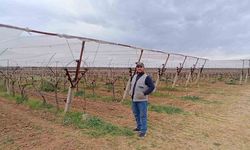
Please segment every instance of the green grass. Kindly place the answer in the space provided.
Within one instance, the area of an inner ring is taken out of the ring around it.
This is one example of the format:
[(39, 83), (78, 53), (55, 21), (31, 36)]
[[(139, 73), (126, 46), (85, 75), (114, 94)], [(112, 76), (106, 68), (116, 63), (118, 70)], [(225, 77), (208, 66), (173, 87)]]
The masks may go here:
[(154, 111), (160, 113), (175, 114), (179, 114), (184, 112), (182, 109), (174, 106), (169, 106), (155, 105), (149, 105), (148, 109), (151, 111)]
[(53, 109), (54, 107), (54, 106), (50, 104), (45, 104), (47, 103), (44, 104), (43, 102), (35, 100), (29, 100), (26, 102), (24, 103), (32, 109), (45, 109), (43, 108), (49, 109)]
[(106, 83), (105, 86), (107, 90), (108, 88), (108, 92), (110, 92), (112, 90), (113, 86), (111, 83)]
[(91, 100), (98, 100), (106, 102), (110, 102), (114, 101), (113, 97), (111, 96), (102, 96), (95, 94), (96, 95), (90, 94), (86, 94), (86, 98), (90, 99)]
[(163, 98), (169, 97), (173, 97), (173, 95), (167, 93), (163, 93), (161, 92), (157, 91), (153, 93), (152, 96), (159, 97), (165, 97)]
[(53, 84), (45, 80), (45, 82), (44, 80), (40, 86), (40, 90), (47, 92), (54, 92), (55, 90), (55, 88)]
[(210, 78), (209, 83), (215, 84), (217, 81), (215, 79), (211, 79)]
[(82, 129), (89, 129), (85, 132), (88, 134), (92, 136), (98, 136), (107, 135), (130, 136), (134, 135), (134, 134), (131, 129), (116, 126), (110, 123), (108, 123), (97, 117), (93, 116), (87, 117), (84, 121), (82, 118), (83, 113), (77, 112), (70, 112), (65, 115), (63, 123), (65, 124), (63, 125), (72, 125), (72, 124), (76, 127)]
[(164, 87), (160, 87), (159, 90), (166, 91), (179, 91), (179, 89), (175, 87), (170, 86), (166, 86)]
[(124, 99), (122, 102), (122, 104), (127, 106), (131, 106), (132, 102), (132, 100), (130, 99)]
[(27, 106), (32, 109), (55, 109), (53, 105), (44, 103), (42, 101), (34, 99), (29, 99), (23, 98), (19, 95), (13, 96), (6, 94), (8, 93), (0, 92), (0, 96), (10, 100), (14, 101), (18, 104), (22, 104)]
[[(62, 120), (63, 125), (72, 125), (77, 128), (82, 129), (86, 129), (83, 132), (95, 137), (103, 136), (107, 135), (118, 136), (132, 136), (135, 134), (132, 130), (125, 127), (120, 127), (107, 122), (106, 122), (100, 118), (94, 116), (90, 116), (85, 119), (83, 119), (83, 113), (79, 112), (69, 112), (64, 115), (63, 111), (61, 110), (57, 111), (55, 107), (52, 105), (48, 104), (44, 104), (42, 101), (34, 99), (28, 99), (30, 100), (22, 101), (23, 102), (18, 104), (23, 105), (25, 105), (34, 110), (38, 110), (51, 112), (54, 116), (55, 115), (58, 120)], [(5, 93), (0, 90), (0, 96), (12, 101), (17, 101), (15, 100), (20, 99), (18, 95), (14, 97)]]
[[(160, 113), (175, 114), (184, 113), (184, 111), (180, 108), (173, 106), (168, 106), (156, 105), (148, 103), (148, 110), (151, 111), (157, 112)], [(122, 102), (123, 105), (130, 106), (131, 108), (132, 102), (133, 101), (126, 99)]]
[(0, 80), (0, 90), (4, 92), (6, 92), (6, 87), (4, 85), (4, 81), (2, 80)]
[(230, 80), (226, 80), (225, 83), (225, 84), (232, 85), (237, 85), (237, 84), (236, 80), (232, 79), (228, 79)]
[(78, 91), (76, 92), (75, 92), (74, 96), (81, 97), (83, 97), (85, 93), (84, 91)]
[(14, 144), (14, 139), (9, 136), (8, 136), (3, 140), (3, 144)]
[(14, 101), (16, 101), (16, 97), (14, 97), (2, 91), (0, 91), (0, 96), (8, 99)]
[(27, 96), (23, 97), (19, 96), (16, 96), (15, 99), (16, 99), (16, 103), (19, 104), (23, 103), (28, 100), (28, 97)]
[(84, 97), (84, 94), (86, 98), (93, 99), (98, 99), (102, 97), (96, 94), (93, 94), (87, 93), (84, 91), (78, 91), (73, 95), (80, 97)]
[(189, 95), (185, 96), (182, 96), (181, 99), (184, 100), (195, 102), (200, 102), (206, 104), (221, 104), (221, 102), (215, 101), (209, 101), (205, 100), (198, 96), (194, 96)]
[(195, 102), (201, 101), (202, 99), (198, 96), (194, 96), (189, 95), (185, 96), (182, 96), (181, 99), (183, 100), (187, 100)]
[(218, 81), (223, 81), (224, 79), (222, 74), (220, 74), (217, 78)]
[[(120, 100), (116, 98), (117, 99), (113, 99), (113, 97), (111, 96), (106, 96), (96, 95), (98, 94), (93, 95), (92, 93), (86, 93), (85, 97), (88, 99), (93, 100), (98, 100), (106, 102), (111, 102)], [(84, 91), (79, 91), (77, 92), (73, 95), (80, 97), (84, 97), (84, 93), (85, 95)]]

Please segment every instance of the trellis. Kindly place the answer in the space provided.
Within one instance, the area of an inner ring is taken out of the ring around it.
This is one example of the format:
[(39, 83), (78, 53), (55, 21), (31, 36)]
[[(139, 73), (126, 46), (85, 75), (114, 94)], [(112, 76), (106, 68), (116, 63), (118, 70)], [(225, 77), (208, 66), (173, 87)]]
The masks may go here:
[[(128, 68), (130, 74), (123, 94), (122, 99), (126, 98), (132, 76), (135, 74), (135, 66), (137, 62), (143, 62), (147, 68), (154, 69), (157, 74), (155, 83), (156, 87), (160, 84), (160, 80), (163, 76), (165, 74), (172, 69), (176, 69), (174, 75), (171, 86), (175, 87), (184, 69), (188, 69), (187, 73), (184, 74), (185, 80), (184, 86), (188, 86), (192, 82), (198, 84), (206, 64), (208, 69), (211, 64), (215, 61), (193, 56), (186, 55), (167, 52), (162, 50), (147, 49), (134, 46), (89, 38), (77, 36), (62, 34), (40, 31), (27, 28), (22, 28), (8, 25), (0, 24), (0, 36), (0, 60), (4, 60), (7, 61), (7, 65), (3, 63), (5, 61), (0, 61), (0, 65), (5, 66), (9, 66), (32, 67), (56, 67), (52, 62), (56, 62), (56, 66), (64, 68), (66, 74), (70, 85), (65, 106), (65, 112), (67, 112), (72, 101), (73, 92), (81, 79), (90, 68), (102, 67), (113, 68)], [(243, 63), (240, 80), (241, 85), (245, 74), (245, 83), (247, 82), (249, 74), (250, 60), (241, 60)], [(248, 71), (244, 74), (245, 68), (245, 62), (249, 62)], [(87, 69), (80, 69), (82, 68), (89, 68)], [(241, 68), (238, 65), (237, 68)], [(208, 61), (210, 64), (207, 65)]]

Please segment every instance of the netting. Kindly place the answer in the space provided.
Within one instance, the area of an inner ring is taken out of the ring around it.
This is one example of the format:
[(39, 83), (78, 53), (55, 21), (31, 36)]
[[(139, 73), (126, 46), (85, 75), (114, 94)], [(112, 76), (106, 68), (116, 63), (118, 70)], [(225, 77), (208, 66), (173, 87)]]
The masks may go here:
[[(55, 34), (47, 34), (47, 32), (32, 32), (34, 31), (26, 28), (14, 28), (12, 26), (0, 25), (0, 51), (1, 49), (0, 62), (0, 66), (10, 66), (31, 67), (35, 66), (40, 67), (56, 66), (61, 67), (73, 67), (76, 65), (75, 60), (79, 59), (80, 54), (82, 47), (82, 41), (85, 41), (82, 62), (82, 67), (108, 67), (127, 68), (134, 67), (136, 62), (140, 61), (145, 63), (145, 66), (149, 68), (162, 68), (168, 56), (168, 53), (162, 51), (148, 50), (131, 46), (90, 39), (65, 35)], [(185, 57), (178, 54), (171, 54), (167, 63), (167, 67), (173, 68), (178, 67)], [(188, 60), (184, 66), (185, 67), (191, 67), (194, 63), (191, 61), (194, 57), (188, 57)]]
[(241, 60), (210, 60), (212, 61), (208, 61), (206, 65), (207, 68), (242, 68), (243, 66), (242, 67), (243, 61)]
[[(81, 42), (80, 40), (72, 39), (67, 39), (56, 37), (46, 36), (42, 36), (26, 35), (24, 36), (22, 35), (17, 38), (11, 40), (5, 41), (1, 41), (0, 49), (2, 50), (6, 50), (0, 57), (9, 60), (11, 67), (12, 65), (25, 66), (53, 66), (57, 61), (59, 66), (67, 66), (67, 64), (71, 62), (75, 57), (79, 57), (79, 49), (81, 49)], [(70, 47), (66, 44), (69, 43)]]
[[(0, 66), (7, 66), (34, 67), (32, 66), (41, 67), (55, 66), (62, 67), (76, 67), (76, 60), (79, 59), (84, 40), (84, 49), (81, 67), (102, 67), (125, 68), (129, 68), (134, 67), (136, 62), (139, 61), (143, 62), (147, 68), (162, 68), (166, 64), (166, 68), (176, 68), (178, 67), (189, 68), (193, 67), (198, 68), (205, 66), (205, 68), (242, 68), (242, 60), (207, 60), (200, 58), (171, 53), (168, 59), (169, 53), (162, 51), (145, 49), (127, 45), (109, 42), (81, 37), (37, 31), (26, 28), (22, 28), (5, 25), (0, 25)], [(166, 62), (167, 57), (168, 58), (167, 63)], [(246, 64), (245, 67), (249, 67)]]
[[(189, 56), (181, 54), (171, 53), (165, 51), (148, 49), (122, 44), (76, 36), (46, 32), (0, 24), (0, 77), (2, 84), (8, 93), (14, 94), (18, 90), (24, 99), (29, 93), (31, 97), (36, 93), (36, 95), (42, 97), (43, 101), (45, 102), (51, 99), (51, 92), (55, 93), (55, 103), (59, 109), (59, 105), (65, 102), (67, 87), (69, 87), (65, 108), (65, 113), (70, 106), (72, 95), (72, 89), (76, 88), (77, 94), (84, 95), (91, 99), (91, 97), (95, 99), (104, 95), (110, 95), (106, 98), (116, 101), (124, 100), (128, 93), (130, 80), (136, 72), (135, 66), (137, 62), (144, 62), (147, 74), (151, 76), (157, 88), (161, 83), (163, 88), (168, 87), (183, 86), (187, 87), (196, 84), (200, 81), (207, 81), (211, 82), (220, 81), (229, 84), (242, 84), (247, 82), (250, 71), (250, 60), (210, 60), (193, 56)], [(62, 97), (57, 97), (58, 92)]]

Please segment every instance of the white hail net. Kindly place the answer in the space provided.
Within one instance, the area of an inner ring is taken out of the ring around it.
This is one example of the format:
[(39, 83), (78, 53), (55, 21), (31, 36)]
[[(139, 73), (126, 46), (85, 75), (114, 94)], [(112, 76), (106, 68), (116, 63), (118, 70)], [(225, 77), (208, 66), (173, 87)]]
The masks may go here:
[[(61, 37), (35, 33), (25, 31), (0, 26), (0, 66), (13, 66), (30, 67), (30, 66), (41, 67), (55, 66), (62, 67), (75, 67), (76, 64), (75, 60), (79, 59), (82, 46), (82, 39)], [(128, 46), (100, 42), (92, 40), (84, 40), (85, 44), (82, 61), (82, 67), (120, 67), (125, 68), (134, 67), (136, 62), (139, 60), (141, 53), (141, 49)], [(167, 52), (156, 51), (152, 50), (143, 50), (142, 56), (140, 61), (144, 63), (147, 68), (162, 68), (168, 58), (166, 68), (174, 68), (179, 67), (183, 64), (184, 69), (193, 67), (200, 68), (204, 65), (205, 59), (193, 57), (176, 54), (170, 54), (169, 59)], [(242, 60), (210, 60), (206, 61), (205, 68), (242, 68)], [(245, 67), (247, 67), (247, 62), (245, 62)]]

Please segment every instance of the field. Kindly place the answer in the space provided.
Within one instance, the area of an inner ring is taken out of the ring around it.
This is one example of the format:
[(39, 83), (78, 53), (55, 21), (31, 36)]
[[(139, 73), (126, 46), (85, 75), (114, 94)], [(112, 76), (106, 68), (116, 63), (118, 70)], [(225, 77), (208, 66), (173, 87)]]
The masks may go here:
[[(164, 80), (160, 82), (156, 92), (151, 95), (149, 101), (149, 128), (147, 136), (143, 139), (138, 138), (136, 134), (132, 130), (135, 126), (135, 122), (130, 107), (130, 101), (128, 97), (123, 101), (121, 101), (122, 93), (127, 80), (122, 78), (129, 75), (120, 72), (119, 77), (106, 70), (107, 74), (101, 73), (104, 76), (89, 73), (87, 77), (79, 83), (78, 91), (75, 92), (70, 111), (68, 114), (64, 115), (62, 111), (64, 107), (64, 101), (67, 94), (68, 82), (66, 85), (66, 91), (63, 86), (64, 80), (60, 80), (57, 91), (49, 91), (47, 85), (45, 90), (40, 89), (45, 97), (46, 104), (42, 103), (41, 93), (37, 93), (35, 88), (40, 88), (41, 77), (37, 76), (38, 80), (28, 84), (31, 80), (24, 82), (28, 78), (26, 73), (22, 75), (23, 81), (20, 77), (20, 72), (16, 77), (16, 81), (11, 92), (7, 94), (3, 81), (7, 78), (2, 77), (1, 83), (0, 102), (0, 149), (99, 149), (189, 149), (250, 149), (250, 83), (239, 85), (237, 79), (231, 77), (226, 79), (215, 73), (209, 78), (207, 73), (203, 75), (199, 84), (191, 84), (186, 87), (181, 83), (185, 82), (185, 75), (180, 79), (176, 87), (169, 86), (171, 82), (166, 79), (170, 79), (171, 74)], [(23, 86), (24, 92), (23, 98), (20, 91)], [(50, 80), (48, 74), (45, 81)], [(13, 75), (10, 81), (14, 81)], [(32, 83), (38, 84), (32, 87)], [(55, 94), (58, 101), (55, 101)]]

